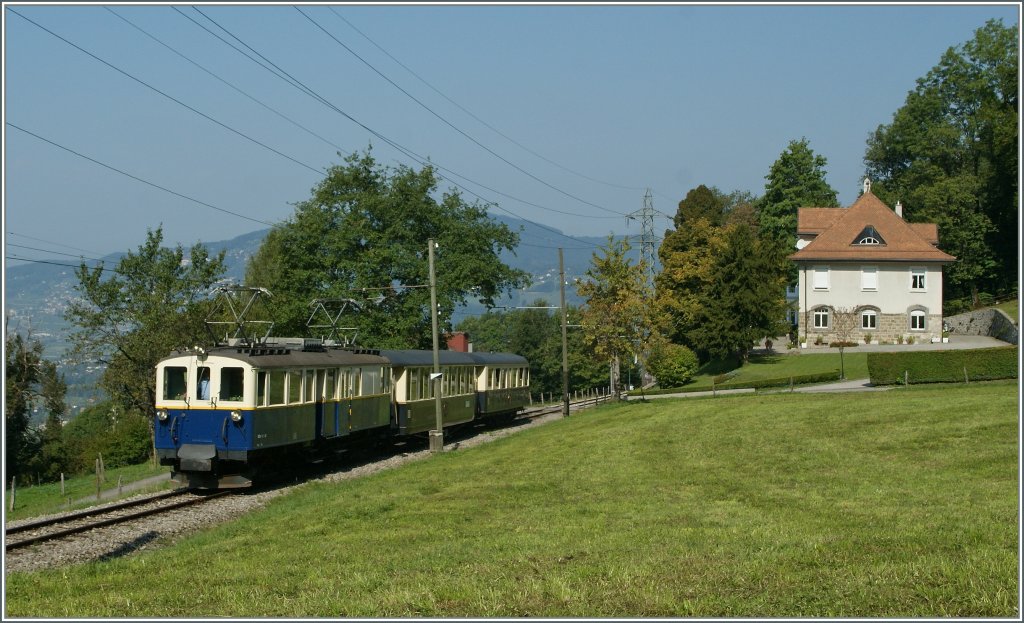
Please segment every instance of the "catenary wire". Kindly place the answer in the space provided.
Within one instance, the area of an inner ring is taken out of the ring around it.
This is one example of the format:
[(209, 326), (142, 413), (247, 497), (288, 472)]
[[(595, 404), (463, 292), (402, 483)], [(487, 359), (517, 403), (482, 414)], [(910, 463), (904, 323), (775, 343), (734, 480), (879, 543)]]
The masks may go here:
[(330, 38), (377, 74), (443, 123), (479, 147), (521, 173), (557, 192), (586, 205), (620, 216), (625, 216), (625, 213), (619, 212), (591, 202), (566, 191), (540, 178), (507, 159), (482, 143), (428, 106), (371, 64), (327, 30), (298, 6), (293, 6), (297, 11)]
[(565, 171), (589, 181), (624, 190), (644, 190), (643, 188), (624, 185), (609, 182), (588, 176), (563, 165), (540, 154), (507, 135), (455, 101), (416, 73), (359, 29), (337, 11), (334, 6), (328, 6), (331, 12), (393, 61), (425, 85), (443, 98), (498, 135), (536, 157)]

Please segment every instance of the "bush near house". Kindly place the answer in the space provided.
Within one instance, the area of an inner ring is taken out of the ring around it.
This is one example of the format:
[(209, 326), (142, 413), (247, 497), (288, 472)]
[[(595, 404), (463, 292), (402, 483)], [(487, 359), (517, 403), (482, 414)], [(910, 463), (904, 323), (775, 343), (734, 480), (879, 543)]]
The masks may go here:
[(871, 383), (875, 385), (903, 384), (905, 377), (910, 384), (923, 383), (958, 382), (1018, 378), (1018, 352), (1016, 347), (998, 347), (989, 349), (918, 352), (894, 352), (868, 353), (867, 364)]

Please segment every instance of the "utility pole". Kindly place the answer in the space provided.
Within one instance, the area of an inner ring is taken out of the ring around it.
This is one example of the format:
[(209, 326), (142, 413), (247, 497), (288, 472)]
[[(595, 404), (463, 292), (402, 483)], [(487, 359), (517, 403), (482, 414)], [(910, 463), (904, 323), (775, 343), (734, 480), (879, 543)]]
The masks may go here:
[(562, 383), (563, 405), (563, 417), (569, 417), (569, 392), (568, 369), (567, 344), (567, 314), (565, 294), (565, 279), (564, 268), (563, 249), (559, 247), (558, 252), (559, 258), (560, 292), (561, 327), (562, 349)]
[(432, 453), (440, 453), (443, 449), (443, 421), (441, 391), (441, 374), (439, 362), (439, 338), (437, 308), (436, 281), (434, 262), (434, 255), (435, 243), (433, 239), (428, 239), (428, 257), (433, 347), (433, 363), (434, 373), (429, 377), (435, 396), (436, 430), (429, 431), (429, 448)]
[(653, 201), (650, 188), (645, 193), (642, 209), (627, 215), (627, 226), (629, 220), (639, 218), (641, 222), (641, 233), (640, 260), (645, 263), (646, 271), (649, 285), (653, 284), (656, 257), (656, 250), (654, 230), (654, 221), (655, 211), (653, 207)]

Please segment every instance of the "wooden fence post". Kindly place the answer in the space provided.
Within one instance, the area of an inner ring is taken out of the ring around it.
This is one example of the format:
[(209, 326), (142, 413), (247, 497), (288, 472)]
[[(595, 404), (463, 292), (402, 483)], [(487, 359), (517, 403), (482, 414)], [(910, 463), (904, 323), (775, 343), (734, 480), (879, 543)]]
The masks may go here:
[(118, 477), (118, 485), (117, 483), (118, 491), (118, 496), (120, 497), (122, 493), (122, 477), (120, 474)]
[(909, 386), (909, 374), (907, 370), (905, 370), (904, 381), (904, 386), (907, 387)]
[(96, 499), (99, 500), (101, 499), (101, 478), (100, 474), (101, 466), (100, 460), (98, 457), (95, 461), (96, 483)]
[(963, 367), (965, 381), (965, 385), (969, 383), (969, 379), (967, 371), (966, 366)]
[(794, 379), (791, 375), (789, 386), (790, 392), (791, 394), (794, 390)]
[(63, 471), (61, 474), (61, 496), (64, 497), (65, 495), (65, 477)]
[(13, 511), (15, 505), (16, 487), (16, 477), (12, 476), (11, 485), (11, 489), (9, 507), (9, 512)]

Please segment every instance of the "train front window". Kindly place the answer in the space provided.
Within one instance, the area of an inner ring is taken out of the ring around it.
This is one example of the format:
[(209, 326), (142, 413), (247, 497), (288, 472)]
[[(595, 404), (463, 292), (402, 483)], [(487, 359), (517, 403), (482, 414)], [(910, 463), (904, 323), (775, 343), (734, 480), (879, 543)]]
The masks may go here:
[(242, 401), (244, 396), (244, 369), (240, 367), (223, 367), (220, 372), (220, 378), (219, 399), (223, 401)]
[(199, 400), (210, 400), (210, 393), (211, 371), (209, 367), (197, 367), (197, 378), (196, 395)]
[(163, 383), (163, 400), (184, 400), (187, 386), (187, 367), (168, 366), (164, 368)]

